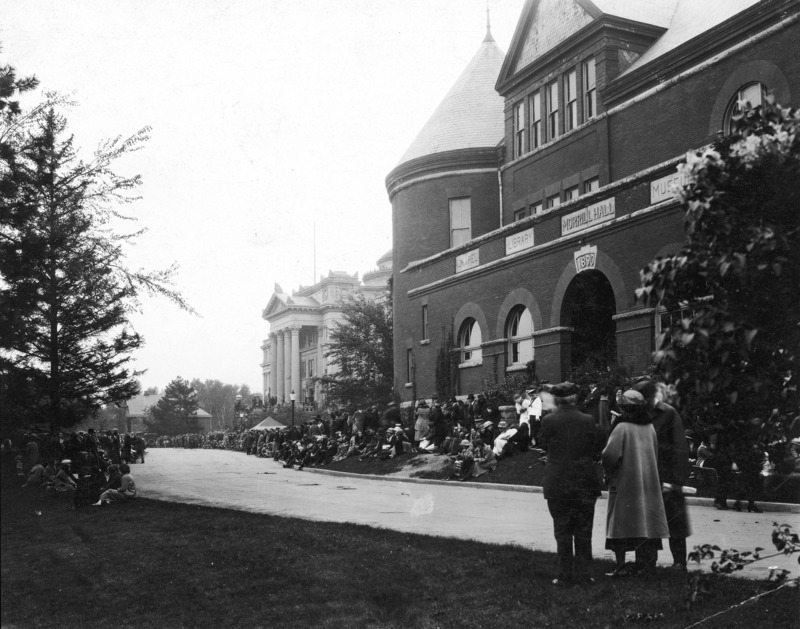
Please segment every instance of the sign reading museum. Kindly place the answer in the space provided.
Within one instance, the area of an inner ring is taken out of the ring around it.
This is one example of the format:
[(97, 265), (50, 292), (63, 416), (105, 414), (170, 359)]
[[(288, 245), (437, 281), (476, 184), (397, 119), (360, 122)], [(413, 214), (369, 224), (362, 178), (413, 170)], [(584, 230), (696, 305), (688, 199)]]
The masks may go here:
[(604, 200), (572, 213), (566, 215), (561, 218), (561, 228), (562, 236), (564, 236), (582, 231), (611, 220), (615, 218), (615, 200), (613, 197)]

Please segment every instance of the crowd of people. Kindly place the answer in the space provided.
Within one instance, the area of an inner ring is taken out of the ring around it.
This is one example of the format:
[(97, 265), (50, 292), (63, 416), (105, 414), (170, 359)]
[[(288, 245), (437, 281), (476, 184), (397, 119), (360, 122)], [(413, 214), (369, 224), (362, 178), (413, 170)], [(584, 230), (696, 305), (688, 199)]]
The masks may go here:
[[(667, 538), (675, 568), (686, 570), (686, 539), (690, 533), (684, 495), (711, 470), (716, 478), (716, 508), (760, 511), (755, 501), (763, 490), (791, 482), (796, 489), (800, 483), (800, 416), (788, 419), (775, 412), (766, 421), (754, 420), (746, 433), (739, 434), (714, 428), (685, 428), (678, 412), (667, 403), (666, 388), (645, 376), (626, 390), (605, 391), (593, 386), (585, 397), (574, 383), (530, 387), (515, 394), (513, 406), (500, 407), (489, 404), (482, 393), (445, 401), (418, 399), (410, 413), (391, 402), (382, 412), (375, 406), (337, 410), (291, 426), (263, 430), (247, 429), (159, 437), (89, 430), (68, 435), (25, 433), (15, 443), (3, 441), (3, 478), (14, 476), (30, 487), (72, 497), (73, 506), (91, 504), (100, 506), (128, 500), (137, 495), (129, 465), (144, 460), (146, 447), (211, 448), (232, 450), (275, 460), (287, 468), (321, 467), (351, 458), (366, 462), (414, 454), (447, 457), (448, 479), (466, 481), (492, 472), (506, 459), (533, 449), (546, 463), (543, 490), (553, 522), (559, 560), (558, 583), (586, 579), (586, 564), (591, 557), (591, 536), (595, 502), (603, 487), (609, 491), (605, 546), (618, 560), (612, 576), (625, 576), (653, 570), (663, 540)], [(634, 561), (626, 562), (626, 553), (633, 553)]]
[(29, 492), (42, 492), (66, 498), (68, 508), (75, 508), (87, 505), (101, 506), (136, 498), (136, 488), (129, 465), (139, 462), (144, 463), (147, 444), (144, 436), (112, 430), (99, 433), (91, 428), (87, 431), (73, 432), (65, 437), (57, 431), (46, 433), (26, 432), (19, 435), (16, 440), (5, 439), (0, 448), (2, 459), (2, 474), (4, 483), (16, 483)]

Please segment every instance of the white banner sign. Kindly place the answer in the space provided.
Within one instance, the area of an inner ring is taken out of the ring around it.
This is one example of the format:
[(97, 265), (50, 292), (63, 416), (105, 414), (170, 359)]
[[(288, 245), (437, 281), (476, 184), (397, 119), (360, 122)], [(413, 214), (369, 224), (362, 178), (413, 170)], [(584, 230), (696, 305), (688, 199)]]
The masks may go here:
[(650, 182), (650, 205), (674, 198), (677, 190), (684, 186), (688, 181), (685, 175), (676, 172), (672, 174)]
[(615, 218), (615, 197), (604, 200), (572, 213), (566, 215), (561, 218), (562, 232), (562, 236), (582, 231), (599, 224), (606, 222)]
[(506, 255), (534, 247), (534, 229), (532, 227), (524, 231), (506, 237)]
[(456, 257), (456, 265), (455, 272), (458, 273), (468, 270), (479, 265), (479, 250), (474, 250)]
[(574, 252), (574, 257), (576, 272), (580, 273), (584, 271), (596, 269), (597, 247), (587, 245)]

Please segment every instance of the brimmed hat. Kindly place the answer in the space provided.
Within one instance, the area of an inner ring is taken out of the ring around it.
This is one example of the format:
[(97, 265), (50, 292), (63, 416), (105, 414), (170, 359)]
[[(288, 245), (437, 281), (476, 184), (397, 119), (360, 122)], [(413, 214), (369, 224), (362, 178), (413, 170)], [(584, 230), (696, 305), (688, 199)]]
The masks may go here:
[(507, 427), (507, 423), (505, 420), (501, 420), (498, 424), (498, 428), (505, 428)]
[(471, 444), (469, 440), (467, 439), (463, 439), (460, 443), (461, 446), (466, 447), (470, 446)]
[(493, 426), (493, 423), (490, 421), (486, 421), (481, 426), (484, 430)]
[(551, 392), (554, 396), (559, 397), (567, 397), (578, 394), (579, 388), (577, 384), (570, 382), (562, 382), (552, 387)]
[(631, 389), (624, 392), (619, 402), (620, 406), (636, 407), (645, 406), (647, 403), (644, 396), (638, 391)]

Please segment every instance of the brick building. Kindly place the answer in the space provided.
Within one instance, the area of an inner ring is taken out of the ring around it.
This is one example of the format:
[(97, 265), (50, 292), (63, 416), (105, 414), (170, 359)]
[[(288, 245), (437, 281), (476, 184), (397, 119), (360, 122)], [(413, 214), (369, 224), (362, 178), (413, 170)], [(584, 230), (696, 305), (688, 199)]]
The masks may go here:
[(588, 359), (621, 363), (637, 372), (647, 369), (662, 318), (673, 315), (644, 308), (634, 300), (640, 270), (653, 258), (678, 250), (684, 238), (682, 216), (670, 190), (679, 183), (675, 168), (686, 152), (707, 146), (726, 129), (741, 100), (757, 106), (769, 92), (783, 105), (795, 104), (800, 88), (800, 3), (788, 0), (734, 0), (716, 1), (526, 0), (507, 56), (502, 54), (489, 33), (465, 71), (385, 181), (393, 209), (395, 368), (397, 391), (408, 401), (415, 383), (418, 396), (434, 394), (437, 354), (451, 331), (458, 349), (458, 392), (462, 395), (479, 389), (483, 378), (521, 372), (554, 382)]

